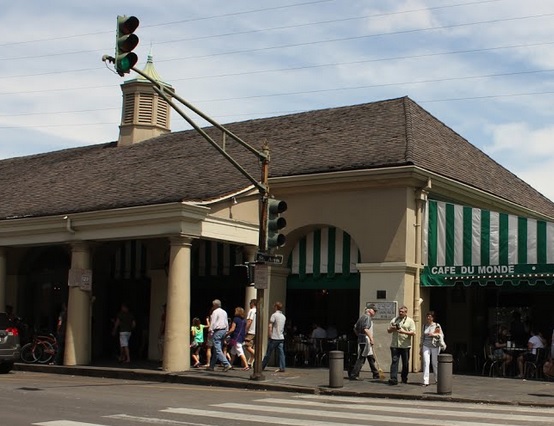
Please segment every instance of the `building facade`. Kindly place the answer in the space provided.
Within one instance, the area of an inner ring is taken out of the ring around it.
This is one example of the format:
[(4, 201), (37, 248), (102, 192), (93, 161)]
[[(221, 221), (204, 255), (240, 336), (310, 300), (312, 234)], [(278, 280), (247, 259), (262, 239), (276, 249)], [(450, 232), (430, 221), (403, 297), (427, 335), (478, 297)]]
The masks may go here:
[[(68, 303), (68, 327), (64, 362), (68, 365), (86, 364), (113, 354), (116, 344), (109, 333), (120, 302), (128, 302), (138, 321), (132, 348), (137, 357), (158, 358), (157, 338), (162, 305), (167, 303), (163, 369), (177, 372), (191, 367), (187, 351), (192, 317), (205, 318), (213, 298), (220, 298), (229, 313), (257, 295), (244, 281), (234, 266), (255, 259), (258, 240), (258, 191), (194, 131), (170, 132), (164, 101), (155, 97), (147, 81), (133, 80), (123, 85), (124, 101), (121, 141), (0, 161), (0, 185), (3, 202), (0, 208), (0, 304), (10, 304), (36, 328), (52, 328), (60, 305)], [(554, 218), (554, 204), (406, 97), (354, 106), (234, 123), (225, 126), (255, 146), (267, 140), (271, 149), (270, 188), (272, 195), (287, 202), (287, 245), (279, 250), (286, 262), (271, 267), (264, 314), (274, 301), (284, 301), (287, 318), (306, 334), (313, 322), (336, 328), (339, 335), (351, 336), (352, 324), (368, 301), (382, 306), (376, 321), (377, 349), (380, 360), (388, 359), (389, 338), (385, 328), (399, 306), (407, 305), (419, 328), (426, 309), (439, 311), (453, 347), (465, 352), (477, 350), (483, 342), (462, 346), (490, 312), (478, 312), (479, 319), (460, 326), (458, 318), (489, 306), (479, 302), (484, 287), (470, 283), (445, 287), (434, 284), (425, 271), (429, 206), (438, 201), (547, 222)], [(260, 167), (256, 157), (227, 141), (216, 128), (204, 130), (255, 177)], [(413, 370), (419, 370), (419, 357), (413, 356)], [(414, 339), (414, 353), (418, 354), (418, 339)]]

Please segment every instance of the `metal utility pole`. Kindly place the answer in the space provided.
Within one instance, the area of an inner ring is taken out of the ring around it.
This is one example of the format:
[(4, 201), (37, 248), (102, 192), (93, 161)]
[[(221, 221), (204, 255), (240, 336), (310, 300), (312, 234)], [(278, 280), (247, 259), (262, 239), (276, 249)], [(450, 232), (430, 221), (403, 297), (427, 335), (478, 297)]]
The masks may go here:
[[(263, 339), (265, 332), (264, 328), (265, 322), (264, 308), (265, 300), (265, 291), (268, 281), (266, 265), (257, 261), (255, 265), (255, 279), (257, 304), (254, 351), (255, 351), (253, 371), (249, 379), (260, 381), (265, 380), (262, 367)], [(264, 159), (262, 160), (261, 173), (261, 182), (266, 191), (260, 191), (260, 200), (259, 204), (260, 208), (259, 217), (260, 228), (259, 233), (259, 244), (258, 246), (260, 251), (266, 252), (267, 248), (268, 210), (268, 204), (269, 184), (268, 180), (269, 172), (269, 147), (266, 140), (263, 147)], [(265, 273), (260, 272), (262, 267)]]
[[(262, 362), (263, 344), (265, 332), (264, 310), (265, 289), (268, 285), (269, 279), (267, 272), (267, 266), (262, 258), (269, 257), (268, 237), (269, 187), (268, 179), (269, 173), (269, 146), (265, 141), (261, 152), (247, 143), (175, 93), (167, 95), (162, 84), (140, 70), (135, 68), (133, 63), (124, 71), (127, 73), (132, 70), (152, 83), (154, 90), (207, 141), (258, 189), (260, 197), (259, 206), (259, 252), (255, 267), (256, 282), (260, 283), (256, 285), (257, 291), (257, 301), (254, 370), (250, 378), (254, 380), (265, 380), (262, 371)], [(256, 180), (234, 159), (226, 151), (225, 146), (221, 146), (214, 140), (176, 105), (173, 99), (177, 100), (183, 105), (210, 123), (229, 137), (257, 156), (261, 164), (261, 181)], [(123, 76), (121, 70), (117, 69), (117, 59), (108, 55), (104, 55), (101, 60), (114, 63), (119, 74)], [(258, 259), (261, 254), (262, 260)]]

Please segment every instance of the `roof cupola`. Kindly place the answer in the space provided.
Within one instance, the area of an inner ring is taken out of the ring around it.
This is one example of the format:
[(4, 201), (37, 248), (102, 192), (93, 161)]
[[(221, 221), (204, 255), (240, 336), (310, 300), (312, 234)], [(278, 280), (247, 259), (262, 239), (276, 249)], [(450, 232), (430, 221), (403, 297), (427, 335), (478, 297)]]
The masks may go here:
[[(118, 143), (118, 146), (127, 146), (170, 132), (170, 107), (168, 103), (154, 91), (152, 84), (145, 78), (139, 75), (137, 78), (124, 82), (121, 86), (123, 97), (122, 113)], [(170, 95), (175, 92), (172, 86), (163, 82), (154, 66), (151, 53), (149, 54), (143, 72), (153, 79), (161, 83)]]

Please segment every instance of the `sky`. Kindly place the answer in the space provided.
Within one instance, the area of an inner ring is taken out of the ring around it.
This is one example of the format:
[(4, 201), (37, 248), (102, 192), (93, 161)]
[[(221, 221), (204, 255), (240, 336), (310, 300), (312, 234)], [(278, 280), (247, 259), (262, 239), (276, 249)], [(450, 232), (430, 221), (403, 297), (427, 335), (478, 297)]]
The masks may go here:
[[(15, 157), (117, 140), (121, 115), (121, 83), (137, 74), (120, 77), (100, 59), (104, 54), (113, 55), (117, 15), (136, 16), (140, 21), (137, 67), (142, 69), (150, 53), (161, 79), (173, 86), (179, 95), (222, 124), (231, 122), (376, 101), (407, 96), (537, 190), (554, 201), (554, 47), (554, 0), (319, 0), (229, 1), (152, 0), (76, 2), (72, 0), (30, 0), (14, 2), (0, 1), (0, 159)], [(190, 128), (176, 113), (172, 113), (172, 131)]]

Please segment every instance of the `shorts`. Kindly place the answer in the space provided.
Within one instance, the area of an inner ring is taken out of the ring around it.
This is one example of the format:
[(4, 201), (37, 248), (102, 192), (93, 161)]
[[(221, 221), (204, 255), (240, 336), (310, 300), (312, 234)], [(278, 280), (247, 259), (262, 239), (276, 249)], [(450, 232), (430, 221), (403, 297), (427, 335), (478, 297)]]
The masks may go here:
[(237, 342), (231, 349), (230, 353), (233, 355), (238, 355), (239, 357), (244, 355), (243, 346), (243, 344)]
[(209, 336), (208, 337), (205, 343), (205, 346), (209, 348), (213, 347), (213, 338)]
[(119, 338), (120, 346), (123, 347), (128, 347), (129, 345), (129, 341), (131, 336), (131, 332), (120, 332), (119, 334)]
[(243, 344), (246, 347), (254, 347), (255, 339), (255, 334), (247, 334), (245, 338), (245, 340)]

